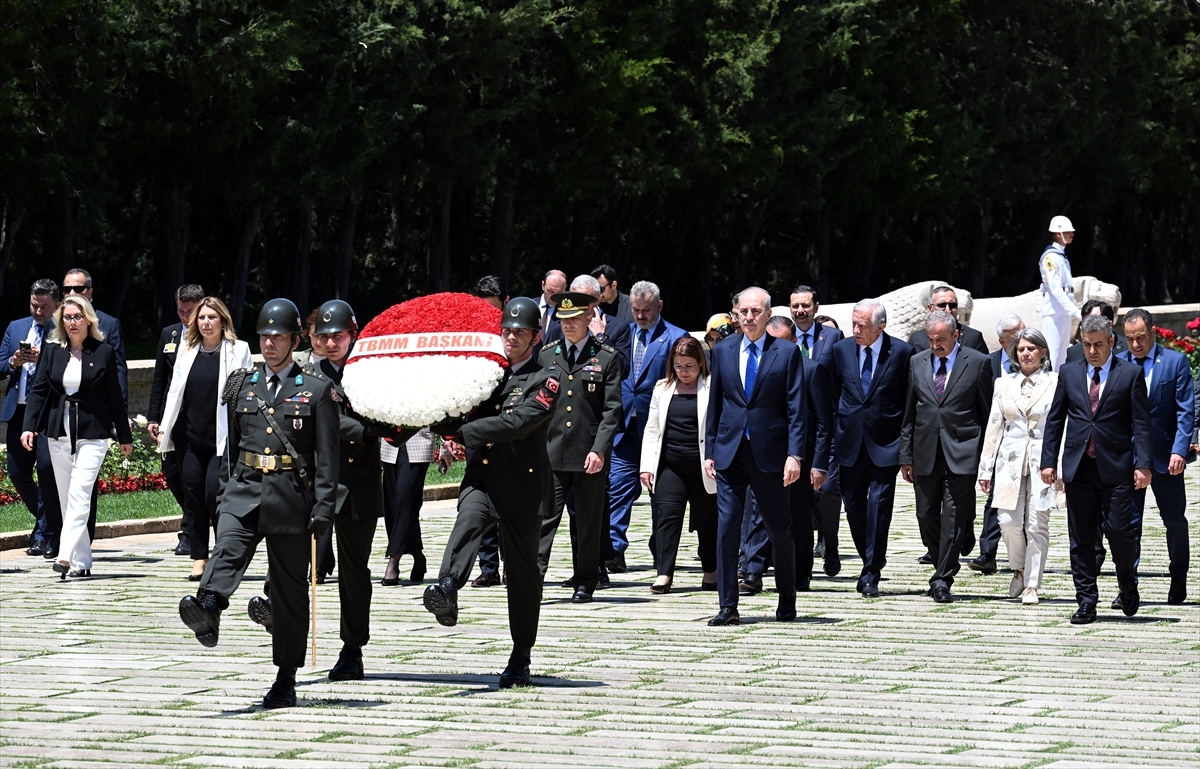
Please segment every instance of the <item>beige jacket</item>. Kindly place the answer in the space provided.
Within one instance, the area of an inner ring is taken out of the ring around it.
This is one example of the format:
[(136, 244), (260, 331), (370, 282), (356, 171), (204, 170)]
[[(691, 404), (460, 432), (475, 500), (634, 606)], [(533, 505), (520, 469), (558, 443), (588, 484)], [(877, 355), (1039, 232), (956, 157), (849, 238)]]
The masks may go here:
[(992, 503), (996, 509), (1015, 510), (1018, 506), (1018, 498), (1022, 477), (1028, 475), (1031, 493), (1031, 509), (1044, 511), (1058, 506), (1054, 488), (1043, 483), (1040, 476), (1040, 466), (1045, 416), (1051, 405), (1057, 384), (1057, 373), (1040, 371), (1032, 377), (1033, 387), (1028, 396), (1022, 394), (1021, 383), (1025, 378), (1019, 371), (1002, 376), (995, 383), (994, 394), (986, 431), (978, 474), (980, 480), (993, 480)]
[[(642, 441), (642, 447), (638, 473), (650, 473), (654, 475), (651, 492), (658, 481), (658, 469), (662, 451), (670, 399), (675, 393), (676, 383), (667, 384), (665, 378), (656, 383), (652, 394)], [(709, 378), (701, 378), (697, 383), (698, 438), (701, 472), (705, 489), (710, 494), (716, 494), (716, 482), (703, 473), (706, 418), (709, 400)]]

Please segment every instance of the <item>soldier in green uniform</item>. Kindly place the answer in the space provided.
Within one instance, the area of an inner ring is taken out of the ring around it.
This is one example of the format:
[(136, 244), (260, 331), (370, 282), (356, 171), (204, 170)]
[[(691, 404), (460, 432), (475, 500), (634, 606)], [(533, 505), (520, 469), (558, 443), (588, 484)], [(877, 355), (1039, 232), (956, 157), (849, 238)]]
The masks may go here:
[(524, 297), (512, 300), (503, 311), (501, 334), (509, 367), (491, 395), (462, 421), (438, 426), (438, 433), (453, 433), (455, 441), (472, 450), (458, 497), (458, 516), (447, 543), (437, 582), (424, 592), (424, 606), (445, 626), (455, 626), (458, 616), (457, 594), (469, 578), (483, 535), (499, 524), (504, 544), (510, 629), (513, 646), (508, 665), (498, 680), (500, 688), (530, 685), (529, 658), (536, 639), (543, 583), (538, 566), (538, 547), (542, 518), (554, 500), (553, 478), (546, 449), (548, 422), (554, 412), (561, 382), (541, 365), (534, 354), (539, 337), (540, 315), (536, 302)]
[(257, 321), (263, 364), (231, 374), (223, 396), (230, 414), (226, 454), (222, 461), (216, 542), (195, 596), (185, 596), (178, 605), (181, 618), (205, 647), (217, 646), (220, 614), (236, 590), (259, 543), (265, 538), (276, 613), (272, 643), (274, 664), (279, 667), (277, 679), (263, 700), (264, 708), (295, 706), (295, 670), (305, 662), (309, 612), (307, 569), (310, 561), (310, 535), (319, 534), (333, 524), (337, 491), (338, 447), (338, 415), (327, 382), (305, 374), (290, 356), (298, 343), (301, 324), (298, 309), (287, 299), (273, 299), (264, 306)]
[(559, 379), (563, 386), (549, 427), (548, 450), (555, 481), (555, 505), (544, 518), (539, 549), (539, 568), (544, 579), (553, 542), (569, 493), (574, 495), (573, 579), (574, 602), (590, 602), (597, 585), (601, 559), (601, 540), (607, 538), (609, 526), (606, 465), (614, 439), (622, 422), (621, 363), (616, 349), (598, 341), (589, 332), (590, 311), (597, 298), (581, 292), (563, 292), (552, 297), (557, 306), (555, 317), (560, 321), (564, 339), (545, 345), (539, 356), (540, 364)]

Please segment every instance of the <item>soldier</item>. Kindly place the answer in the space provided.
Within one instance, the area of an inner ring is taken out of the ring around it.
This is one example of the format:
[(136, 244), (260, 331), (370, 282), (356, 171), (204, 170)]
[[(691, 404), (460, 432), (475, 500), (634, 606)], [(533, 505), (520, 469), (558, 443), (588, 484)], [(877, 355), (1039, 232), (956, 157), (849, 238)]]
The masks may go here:
[(304, 661), (309, 614), (306, 572), (310, 559), (310, 535), (318, 535), (333, 524), (337, 491), (338, 445), (338, 417), (327, 381), (305, 374), (291, 359), (301, 331), (299, 312), (289, 299), (273, 299), (262, 308), (257, 324), (264, 364), (230, 374), (223, 398), (230, 411), (229, 436), (221, 473), (216, 543), (195, 597), (186, 595), (179, 603), (180, 617), (205, 647), (217, 646), (220, 615), (238, 586), (259, 542), (266, 540), (273, 595), (281, 614), (272, 641), (274, 664), (279, 668), (277, 679), (263, 700), (264, 708), (292, 707), (296, 705), (295, 671)]
[[(342, 373), (358, 335), (357, 321), (350, 305), (342, 300), (330, 300), (317, 309), (311, 342), (321, 356), (310, 356), (303, 368), (304, 374), (328, 383), (339, 417), (339, 440), (338, 505), (335, 525), (338, 560), (341, 566), (338, 588), (341, 614), (340, 635), (343, 645), (338, 661), (328, 673), (330, 680), (361, 680), (364, 675), (361, 649), (369, 640), (369, 616), (372, 591), (369, 558), (378, 519), (384, 514), (378, 438), (390, 438), (402, 443), (405, 439), (397, 428), (370, 421), (354, 412), (341, 385)], [(248, 613), (251, 619), (273, 631), (270, 599), (256, 596), (248, 603)]]
[(1081, 320), (1082, 315), (1074, 300), (1073, 278), (1070, 264), (1064, 249), (1073, 242), (1074, 227), (1066, 216), (1053, 216), (1048, 229), (1053, 236), (1053, 242), (1045, 248), (1039, 259), (1042, 298), (1041, 307), (1043, 333), (1048, 343), (1053, 369), (1059, 371), (1066, 359), (1073, 324)]
[(473, 450), (460, 489), (457, 519), (446, 546), (437, 584), (425, 589), (424, 604), (442, 626), (455, 626), (458, 618), (457, 592), (467, 583), (483, 535), (497, 525), (501, 527), (505, 553), (510, 630), (514, 646), (508, 665), (499, 678), (499, 688), (530, 685), (529, 656), (536, 639), (543, 583), (538, 568), (538, 547), (542, 518), (554, 500), (553, 476), (546, 448), (548, 424), (554, 412), (560, 381), (541, 365), (534, 354), (540, 334), (540, 314), (536, 301), (519, 296), (506, 306), (501, 323), (501, 334), (509, 368), (491, 395), (463, 420), (438, 427), (441, 434), (453, 433), (455, 441)]
[(621, 380), (622, 366), (615, 348), (597, 341), (589, 332), (588, 323), (596, 297), (581, 292), (564, 292), (553, 296), (564, 339), (545, 345), (539, 356), (540, 364), (564, 383), (549, 430), (548, 452), (554, 474), (555, 492), (554, 506), (543, 520), (538, 561), (543, 580), (547, 570), (553, 542), (568, 495), (574, 492), (573, 583), (575, 591), (571, 600), (578, 603), (590, 602), (597, 585), (601, 558), (601, 538), (608, 537), (607, 473), (603, 472), (622, 418)]

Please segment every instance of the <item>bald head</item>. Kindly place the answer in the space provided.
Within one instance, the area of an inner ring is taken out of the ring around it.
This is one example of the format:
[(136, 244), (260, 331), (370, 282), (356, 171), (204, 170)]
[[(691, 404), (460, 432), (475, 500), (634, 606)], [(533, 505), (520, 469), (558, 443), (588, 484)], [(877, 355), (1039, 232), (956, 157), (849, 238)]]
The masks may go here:
[(566, 291), (567, 285), (567, 278), (564, 272), (557, 270), (550, 270), (545, 275), (541, 285), (544, 299), (549, 304), (552, 300), (553, 295)]

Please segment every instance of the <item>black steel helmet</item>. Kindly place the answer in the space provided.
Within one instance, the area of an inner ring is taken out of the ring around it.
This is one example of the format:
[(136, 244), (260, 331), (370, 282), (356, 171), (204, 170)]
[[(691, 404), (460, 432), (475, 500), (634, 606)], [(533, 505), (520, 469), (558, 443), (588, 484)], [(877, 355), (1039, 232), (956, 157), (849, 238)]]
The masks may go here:
[(277, 298), (269, 301), (265, 304), (259, 314), (256, 333), (277, 335), (301, 333), (302, 325), (299, 311), (294, 303), (285, 298)]
[(347, 302), (335, 299), (326, 302), (318, 308), (315, 325), (315, 334), (332, 334), (346, 330), (358, 330), (357, 322), (352, 308)]
[(537, 302), (527, 297), (518, 297), (511, 300), (506, 306), (502, 312), (501, 328), (514, 329), (531, 329), (536, 331), (540, 330), (541, 313)]

